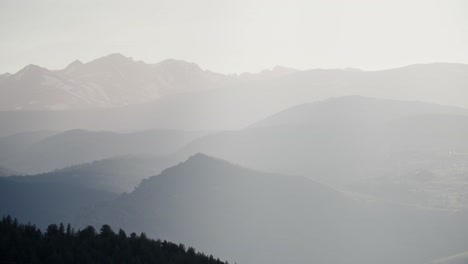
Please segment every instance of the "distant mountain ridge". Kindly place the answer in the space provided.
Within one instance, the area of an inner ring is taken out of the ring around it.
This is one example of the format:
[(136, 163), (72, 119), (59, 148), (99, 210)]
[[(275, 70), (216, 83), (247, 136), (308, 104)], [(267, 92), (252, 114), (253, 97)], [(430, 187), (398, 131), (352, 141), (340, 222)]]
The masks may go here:
[(299, 126), (316, 125), (338, 121), (336, 118), (341, 122), (381, 122), (383, 123), (403, 117), (411, 115), (438, 114), (455, 114), (468, 115), (468, 109), (417, 101), (404, 101), (372, 98), (361, 96), (343, 96), (331, 98), (321, 101), (302, 104), (282, 111), (255, 123), (249, 126), (249, 128), (257, 128), (289, 126)]
[[(9, 137), (0, 138), (0, 146), (8, 147), (10, 149), (0, 149), (0, 164), (6, 167), (23, 174), (32, 174), (43, 173), (73, 165), (91, 162), (95, 160), (106, 159), (117, 156), (146, 154), (157, 155), (166, 155), (172, 153), (194, 139), (205, 134), (207, 132), (196, 131), (158, 130), (142, 131), (127, 133), (119, 133), (107, 131), (89, 131), (76, 129), (53, 134), (41, 139), (41, 133), (34, 133), (14, 135)], [(25, 141), (31, 141), (28, 145)]]
[(119, 54), (112, 54), (86, 63), (76, 60), (61, 70), (49, 70), (36, 65), (29, 65), (14, 74), (0, 76), (0, 110), (58, 110), (114, 107), (145, 103), (166, 96), (182, 92), (211, 89), (216, 80), (223, 76), (208, 71), (204, 71), (196, 64), (178, 60), (167, 60), (154, 64), (147, 64), (141, 61), (137, 61)]
[[(245, 129), (232, 131), (224, 131), (196, 139), (182, 149), (180, 153), (186, 157), (192, 154), (200, 152), (238, 163), (251, 168), (286, 174), (302, 175), (330, 183), (334, 181), (343, 182), (385, 174), (395, 174), (399, 171), (418, 169), (418, 166), (434, 166), (429, 160), (421, 160), (420, 153), (426, 153), (453, 158), (449, 153), (454, 150), (464, 154), (468, 148), (468, 109), (418, 102), (391, 100), (354, 96), (345, 96), (296, 106), (282, 111), (253, 124)], [(397, 164), (406, 164), (404, 169)]]
[[(145, 63), (116, 53), (85, 63), (75, 60), (62, 70), (51, 70), (35, 65), (29, 65), (16, 73), (0, 75), (0, 111), (63, 110), (113, 108), (163, 101), (167, 98), (177, 97), (181, 94), (196, 94), (224, 105), (234, 103), (224, 100), (240, 100), (236, 103), (246, 102), (248, 107), (253, 97), (273, 97), (272, 102), (280, 103), (273, 111), (278, 111), (292, 105), (329, 97), (355, 94), (367, 96), (380, 97), (408, 100), (416, 100), (468, 107), (468, 103), (465, 88), (468, 84), (468, 64), (441, 63), (410, 65), (405, 67), (379, 71), (364, 71), (352, 69), (327, 69), (301, 70), (279, 66), (256, 73), (247, 73), (227, 75), (201, 69), (197, 64), (180, 60), (170, 59), (155, 63)], [(195, 104), (204, 98), (194, 97)], [(186, 100), (183, 97), (174, 101)], [(205, 92), (214, 90), (213, 94)], [(252, 98), (244, 99), (245, 95)]]
[[(160, 173), (165, 168), (175, 165), (177, 162), (169, 157), (163, 157), (147, 155), (128, 155), (101, 160), (98, 160), (88, 163), (63, 168), (46, 173), (36, 175), (4, 177), (6, 179), (14, 182), (27, 183), (56, 183), (67, 184), (77, 186), (119, 194), (123, 192), (131, 192), (141, 181), (141, 180)], [(12, 172), (2, 175), (2, 167), (0, 167), (0, 176), (19, 175)]]

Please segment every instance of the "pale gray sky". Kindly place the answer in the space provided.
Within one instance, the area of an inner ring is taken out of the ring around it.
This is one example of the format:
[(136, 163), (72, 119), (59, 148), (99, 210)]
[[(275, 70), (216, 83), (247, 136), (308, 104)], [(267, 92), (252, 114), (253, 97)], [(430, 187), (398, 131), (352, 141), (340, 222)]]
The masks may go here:
[(455, 62), (468, 63), (468, 0), (391, 0), (387, 1), (371, 0), (328, 0), (318, 1), (284, 0), (280, 1), (268, 0), (206, 0), (190, 1), (168, 0), (140, 1), (92, 0), (69, 1), (61, 0), (0, 0), (0, 72), (15, 72), (31, 62), (51, 69), (62, 68), (77, 58), (85, 62), (115, 52), (148, 62), (156, 62), (168, 58), (175, 58), (195, 62), (205, 69), (226, 73), (249, 71), (253, 72), (279, 65), (294, 67), (301, 69), (354, 67), (371, 70), (388, 68), (417, 63), (440, 62)]

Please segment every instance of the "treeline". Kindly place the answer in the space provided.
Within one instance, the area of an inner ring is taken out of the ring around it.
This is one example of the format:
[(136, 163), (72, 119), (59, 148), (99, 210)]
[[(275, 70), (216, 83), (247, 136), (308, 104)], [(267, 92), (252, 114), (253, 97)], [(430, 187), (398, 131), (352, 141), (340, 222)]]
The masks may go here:
[(68, 224), (51, 225), (43, 232), (33, 224), (21, 224), (16, 220), (7, 215), (0, 221), (0, 264), (26, 264), (46, 263), (50, 264), (89, 263), (101, 264), (124, 263), (143, 264), (147, 263), (170, 264), (223, 264), (227, 263), (201, 253), (197, 253), (192, 247), (187, 248), (183, 244), (178, 245), (170, 242), (150, 239), (143, 233), (139, 235), (134, 233), (127, 235), (122, 229), (116, 233), (107, 225), (103, 225), (99, 232), (92, 226), (76, 231)]

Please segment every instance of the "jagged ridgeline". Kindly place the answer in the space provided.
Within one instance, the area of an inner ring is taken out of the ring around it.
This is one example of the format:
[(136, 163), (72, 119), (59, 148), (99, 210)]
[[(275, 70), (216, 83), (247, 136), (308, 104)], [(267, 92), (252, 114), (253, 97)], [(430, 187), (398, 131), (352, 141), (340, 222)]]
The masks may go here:
[(108, 263), (131, 263), (138, 264), (148, 263), (171, 264), (187, 263), (208, 264), (218, 264), (227, 263), (201, 253), (196, 252), (192, 247), (187, 248), (182, 244), (175, 244), (170, 242), (150, 239), (143, 233), (139, 235), (134, 233), (127, 235), (122, 229), (115, 233), (109, 225), (103, 225), (98, 232), (92, 225), (76, 232), (70, 225), (58, 224), (50, 224), (44, 232), (31, 224), (21, 224), (16, 220), (7, 215), (0, 221), (0, 263), (46, 263), (50, 264), (67, 263), (97, 263), (101, 264)]

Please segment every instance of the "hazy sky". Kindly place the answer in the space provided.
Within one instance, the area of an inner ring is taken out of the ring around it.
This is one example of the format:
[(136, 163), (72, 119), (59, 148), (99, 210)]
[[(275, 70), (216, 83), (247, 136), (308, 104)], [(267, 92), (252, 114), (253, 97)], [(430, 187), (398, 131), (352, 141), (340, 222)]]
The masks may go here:
[(294, 67), (301, 69), (353, 67), (372, 70), (394, 67), (410, 64), (441, 61), (468, 63), (468, 0), (393, 0), (387, 1), (371, 0), (283, 1), (239, 0), (232, 1), (216, 0), (181, 1), (173, 0), (136, 1), (92, 0), (69, 1), (61, 0), (0, 0), (0, 72), (15, 72), (31, 62), (51, 69), (62, 68), (77, 58), (85, 62), (115, 52), (148, 62), (157, 62), (164, 59), (173, 58), (195, 62), (205, 69), (226, 73), (257, 71), (279, 65)]

